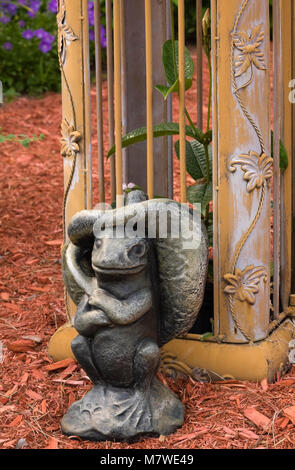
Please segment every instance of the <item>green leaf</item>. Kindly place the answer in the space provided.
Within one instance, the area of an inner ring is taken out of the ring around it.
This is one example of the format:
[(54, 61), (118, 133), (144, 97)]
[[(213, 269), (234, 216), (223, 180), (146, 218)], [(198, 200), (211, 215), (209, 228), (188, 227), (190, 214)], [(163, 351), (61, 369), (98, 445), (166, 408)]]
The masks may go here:
[[(147, 127), (141, 127), (130, 132), (122, 137), (122, 149), (133, 144), (147, 140)], [(171, 123), (164, 123), (158, 124), (153, 126), (153, 134), (154, 138), (158, 137), (174, 135), (179, 135), (179, 123), (169, 122)], [(201, 140), (203, 139), (203, 133), (197, 128), (197, 133), (189, 126), (185, 126), (185, 131), (187, 136)], [(115, 153), (115, 145), (108, 151), (107, 157), (108, 157)]]
[[(201, 168), (202, 172), (204, 178), (207, 178), (207, 164), (205, 150), (205, 146), (196, 140), (195, 140), (191, 142), (192, 149), (199, 164)], [(212, 178), (212, 147), (208, 145), (209, 167), (209, 173), (210, 181)]]
[[(197, 180), (204, 177), (203, 173), (192, 147), (192, 142), (190, 141), (186, 141), (186, 169), (187, 171), (194, 180)], [(178, 140), (175, 144), (175, 151), (178, 158), (180, 158), (179, 153), (179, 142)]]
[(207, 332), (201, 335), (203, 336), (200, 337), (200, 341), (204, 341), (209, 338), (212, 337), (213, 337), (213, 333), (211, 332)]
[(196, 203), (200, 203), (201, 205), (201, 211), (204, 216), (205, 214), (208, 206), (213, 197), (212, 187), (212, 183), (211, 180), (208, 184), (206, 183), (198, 183), (187, 188), (187, 200), (192, 204)]
[[(282, 141), (280, 139), (280, 167), (284, 172), (288, 166), (288, 156), (287, 151)], [(273, 139), (274, 135), (272, 130), (271, 133), (271, 157), (274, 158), (273, 145)]]
[(173, 84), (172, 86), (168, 87), (169, 86), (160, 85), (156, 85), (155, 87), (163, 96), (165, 100), (166, 100), (169, 94), (174, 92), (178, 92), (179, 90), (179, 80), (177, 79)]
[[(162, 60), (164, 67), (166, 79), (169, 85), (171, 86), (177, 81), (178, 77), (178, 72), (179, 68), (178, 63), (178, 41), (173, 42), (175, 46), (176, 64), (176, 74), (175, 69), (173, 55), (173, 45), (172, 40), (168, 40), (163, 44), (162, 55)], [(186, 90), (190, 88), (192, 84), (193, 75), (194, 71), (194, 65), (188, 49), (185, 46), (185, 68)]]
[(24, 139), (20, 141), (21, 145), (22, 145), (27, 148), (28, 147), (30, 143), (30, 139), (29, 138), (25, 138), (27, 139)]

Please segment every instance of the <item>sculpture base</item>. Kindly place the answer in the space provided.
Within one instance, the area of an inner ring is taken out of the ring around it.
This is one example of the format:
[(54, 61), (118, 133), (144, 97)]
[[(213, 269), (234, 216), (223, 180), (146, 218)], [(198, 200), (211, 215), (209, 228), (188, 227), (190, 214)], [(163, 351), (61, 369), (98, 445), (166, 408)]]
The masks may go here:
[(103, 384), (97, 384), (80, 400), (71, 405), (61, 422), (61, 427), (64, 434), (69, 435), (75, 435), (85, 439), (99, 441), (106, 440), (129, 441), (134, 440), (143, 435), (169, 435), (184, 424), (184, 408), (182, 404), (174, 394), (154, 377), (151, 387), (147, 390), (141, 390), (133, 388), (118, 388)]

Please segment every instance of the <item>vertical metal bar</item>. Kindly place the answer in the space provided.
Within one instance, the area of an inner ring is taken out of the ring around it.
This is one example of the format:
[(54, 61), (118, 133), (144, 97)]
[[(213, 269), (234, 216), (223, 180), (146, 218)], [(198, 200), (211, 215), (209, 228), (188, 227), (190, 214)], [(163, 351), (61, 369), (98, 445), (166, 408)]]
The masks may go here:
[(116, 202), (118, 208), (122, 206), (123, 191), (122, 188), (122, 157), (121, 134), (121, 110), (121, 60), (121, 51), (120, 44), (121, 40), (120, 27), (120, 0), (114, 0), (113, 8), (114, 18), (114, 92), (115, 104), (114, 102), (115, 110), (115, 133), (116, 155)]
[(88, 9), (88, 0), (83, 0), (81, 4), (81, 24), (82, 58), (83, 80), (82, 98), (83, 110), (83, 132), (85, 140), (85, 145), (83, 157), (84, 157), (83, 167), (84, 181), (84, 186), (85, 190), (84, 195), (85, 200), (84, 204), (86, 209), (90, 209), (92, 205), (92, 188), (91, 173), (92, 169), (91, 150), (91, 119), (90, 96), (90, 81), (89, 52), (89, 32)]
[(202, 130), (203, 122), (203, 112), (202, 105), (203, 101), (202, 78), (203, 73), (202, 60), (202, 54), (203, 50), (202, 43), (202, 0), (196, 0), (196, 53), (197, 55), (196, 59), (197, 81), (197, 127)]
[[(292, 189), (293, 187), (292, 196), (292, 223), (294, 226), (295, 214), (295, 155), (295, 103), (292, 106), (292, 151), (290, 157), (294, 163), (292, 173)], [(295, 1), (293, 0), (292, 3), (292, 78), (295, 78)], [(293, 228), (292, 233), (292, 292), (295, 292), (295, 231)]]
[(212, 163), (213, 169), (212, 173), (213, 195), (213, 241), (214, 261), (213, 265), (214, 277), (214, 334), (219, 336), (220, 330), (220, 297), (219, 280), (221, 276), (219, 260), (220, 260), (219, 251), (220, 244), (219, 235), (219, 215), (218, 194), (220, 174), (218, 166), (218, 157), (219, 153), (218, 146), (218, 81), (217, 70), (218, 42), (214, 38), (218, 37), (217, 30), (217, 0), (211, 0), (211, 31), (212, 53), (212, 74), (213, 78), (212, 82), (212, 113), (213, 149), (213, 159)]
[(153, 101), (152, 97), (153, 93), (152, 74), (152, 36), (151, 13), (151, 5), (150, 0), (145, 0), (145, 26), (146, 58), (146, 103), (147, 125), (147, 191), (149, 199), (152, 199), (154, 195), (154, 171), (153, 148)]
[[(112, 5), (111, 0), (106, 0), (105, 4), (106, 6), (106, 25), (107, 47), (107, 74), (108, 96), (108, 116), (109, 138), (109, 145), (111, 148), (114, 144), (114, 81), (113, 58), (113, 48), (112, 25)], [(115, 157), (113, 154), (110, 158), (110, 171), (111, 193), (111, 201), (115, 201), (116, 197), (116, 176), (115, 161)]]
[(179, 67), (179, 124), (180, 146), (180, 184), (181, 202), (186, 202), (186, 158), (185, 151), (186, 153), (185, 132), (185, 9), (184, 0), (179, 0), (178, 5), (178, 45)]
[(101, 43), (101, 39), (100, 0), (94, 0), (94, 20), (95, 42), (95, 61), (96, 83), (96, 95), (97, 129), (98, 153), (98, 165), (99, 187), (99, 202), (105, 202), (104, 177), (104, 159), (103, 136), (103, 121), (102, 98), (102, 66)]
[[(168, 193), (168, 198), (173, 199), (173, 141), (172, 136), (168, 136)], [(171, 26), (170, 4), (170, 0), (166, 0), (166, 40), (171, 39), (171, 30), (172, 24)], [(172, 122), (172, 95), (170, 94), (167, 99), (167, 122)]]
[(280, 303), (284, 312), (289, 305), (289, 299), (291, 292), (292, 258), (292, 173), (293, 169), (292, 152), (292, 107), (295, 107), (290, 103), (289, 96), (290, 91), (289, 84), (290, 80), (294, 77), (292, 70), (292, 47), (294, 48), (292, 40), (292, 2), (294, 5), (294, 0), (280, 0), (280, 4), (281, 52), (281, 64), (280, 68), (282, 77), (281, 84), (281, 125), (280, 127), (281, 139), (286, 149), (288, 157), (288, 164), (287, 168), (280, 172), (280, 206), (280, 260), (281, 264), (280, 269)]
[[(120, 16), (121, 50), (121, 88), (122, 110), (122, 133), (124, 136), (127, 132), (127, 124), (128, 120), (127, 113), (127, 73), (126, 50), (126, 36), (125, 23), (126, 19), (125, 14), (125, 7), (124, 0), (120, 0)], [(123, 183), (128, 184), (128, 170), (127, 172), (128, 164), (128, 155), (126, 147), (125, 149), (122, 149), (122, 158), (123, 172), (122, 176), (123, 180)]]
[(275, 319), (279, 313), (279, 296), (280, 274), (280, 187), (280, 157), (281, 103), (281, 89), (282, 85), (281, 78), (281, 31), (280, 0), (274, 0), (273, 3), (273, 88), (274, 92), (273, 99), (273, 181), (273, 307), (274, 309), (273, 314)]

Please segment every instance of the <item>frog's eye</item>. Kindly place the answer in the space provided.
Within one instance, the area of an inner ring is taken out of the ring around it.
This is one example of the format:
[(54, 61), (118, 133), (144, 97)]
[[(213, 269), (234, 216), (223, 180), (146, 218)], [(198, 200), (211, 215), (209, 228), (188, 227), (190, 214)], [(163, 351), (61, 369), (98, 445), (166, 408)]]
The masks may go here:
[(96, 249), (100, 248), (102, 243), (102, 240), (100, 239), (95, 239), (94, 246)]
[(146, 251), (146, 244), (142, 241), (140, 241), (138, 242), (129, 248), (128, 253), (129, 258), (131, 256), (140, 257), (144, 256), (144, 255)]

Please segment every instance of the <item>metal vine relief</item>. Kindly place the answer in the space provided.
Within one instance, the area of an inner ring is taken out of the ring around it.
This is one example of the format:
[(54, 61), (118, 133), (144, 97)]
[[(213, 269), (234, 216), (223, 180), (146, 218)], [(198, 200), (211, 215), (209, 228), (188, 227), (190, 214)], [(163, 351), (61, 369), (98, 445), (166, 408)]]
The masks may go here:
[[(262, 278), (266, 283), (267, 277), (266, 267), (250, 265), (241, 270), (236, 268), (242, 249), (253, 230), (261, 214), (265, 196), (265, 191), (272, 176), (272, 159), (266, 154), (263, 137), (259, 127), (245, 105), (240, 93), (254, 81), (254, 67), (259, 70), (266, 70), (262, 45), (264, 38), (264, 32), (262, 24), (254, 26), (250, 34), (238, 30), (240, 20), (249, 0), (244, 0), (236, 18), (232, 34), (231, 57), (231, 71), (233, 90), (234, 95), (241, 108), (244, 115), (253, 128), (257, 136), (261, 149), (260, 153), (251, 150), (247, 153), (231, 157), (229, 164), (229, 172), (235, 173), (237, 165), (241, 168), (246, 185), (246, 189), (249, 194), (255, 190), (260, 192), (257, 211), (247, 231), (236, 246), (231, 272), (223, 275), (227, 285), (224, 290), (228, 297), (228, 307), (236, 327), (249, 342), (253, 342), (253, 334), (243, 327), (242, 320), (237, 312), (235, 301), (246, 302), (250, 305), (254, 305), (259, 288), (259, 284)], [(237, 78), (243, 83), (238, 85)], [(243, 79), (244, 75), (248, 78)]]

